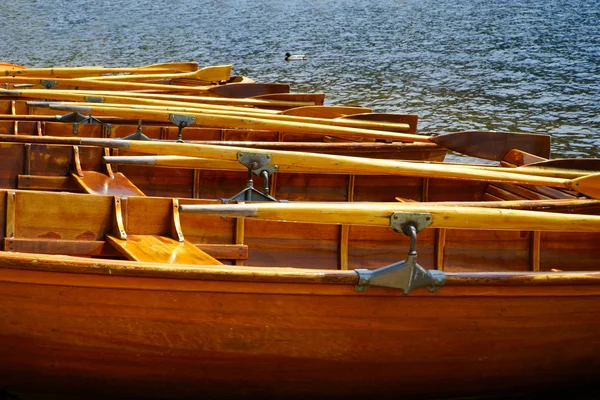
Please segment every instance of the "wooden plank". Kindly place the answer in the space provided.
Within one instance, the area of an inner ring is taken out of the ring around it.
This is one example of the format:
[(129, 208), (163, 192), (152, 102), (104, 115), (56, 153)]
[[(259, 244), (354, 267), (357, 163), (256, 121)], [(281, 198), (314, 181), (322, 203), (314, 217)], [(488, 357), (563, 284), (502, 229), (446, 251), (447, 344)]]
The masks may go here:
[(442, 271), (444, 268), (444, 252), (446, 244), (446, 240), (447, 230), (446, 228), (440, 228), (436, 230), (434, 250), (435, 264), (435, 269)]
[(535, 272), (540, 272), (541, 252), (541, 231), (533, 231), (531, 237), (530, 252), (531, 270)]
[(126, 240), (119, 239), (111, 235), (107, 235), (107, 240), (118, 251), (127, 258), (134, 261), (151, 262), (158, 262), (170, 264), (190, 264), (217, 265), (221, 264), (218, 260), (201, 250), (188, 241), (180, 242), (171, 238), (155, 235), (128, 235)]
[(80, 191), (80, 187), (76, 183), (70, 176), (50, 176), (28, 175), (18, 175), (17, 187), (20, 189), (46, 190), (69, 191)]
[(114, 256), (119, 254), (111, 246), (107, 246), (105, 241), (89, 240), (59, 240), (39, 239), (17, 238), (5, 238), (4, 241), (5, 250), (9, 251), (33, 253), (52, 254), (58, 254), (78, 256)]
[[(349, 258), (349, 252), (348, 245), (349, 241), (350, 225), (340, 225), (340, 247), (339, 245), (340, 268), (342, 270), (348, 270)], [(348, 175), (347, 202), (354, 202), (355, 175)]]
[[(243, 245), (245, 238), (245, 219), (243, 218), (237, 218), (235, 221), (235, 241), (236, 245)], [(237, 260), (236, 260), (235, 264), (240, 266), (243, 265), (243, 260), (239, 259)]]
[[(59, 254), (77, 256), (117, 256), (121, 254), (114, 247), (101, 240), (57, 240), (33, 238), (4, 238), (5, 251), (50, 254)], [(248, 247), (244, 245), (218, 244), (195, 244), (199, 249), (217, 259), (232, 260), (243, 260), (248, 258)]]
[(248, 246), (240, 244), (213, 244), (197, 243), (194, 245), (211, 256), (217, 259), (232, 260), (246, 260), (248, 257)]
[(6, 191), (6, 225), (5, 236), (10, 238), (15, 236), (16, 214), (16, 193), (13, 191)]

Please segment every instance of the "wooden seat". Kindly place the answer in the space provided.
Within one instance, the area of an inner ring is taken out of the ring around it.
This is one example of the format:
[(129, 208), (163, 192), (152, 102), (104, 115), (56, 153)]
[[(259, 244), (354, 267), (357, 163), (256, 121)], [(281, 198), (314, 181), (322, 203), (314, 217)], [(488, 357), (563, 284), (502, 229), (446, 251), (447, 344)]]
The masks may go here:
[(193, 244), (187, 241), (180, 242), (174, 239), (168, 237), (155, 235), (127, 235), (127, 239), (119, 239), (110, 235), (106, 235), (107, 242), (114, 246), (117, 251), (130, 260), (146, 262), (157, 262), (171, 264), (189, 264), (218, 265), (222, 263), (198, 248)]
[(128, 196), (145, 196), (145, 194), (138, 188), (126, 177), (121, 173), (115, 173), (113, 177), (94, 171), (83, 171), (81, 175), (74, 173), (72, 175), (82, 189), (86, 192), (91, 194), (110, 195), (127, 197)]

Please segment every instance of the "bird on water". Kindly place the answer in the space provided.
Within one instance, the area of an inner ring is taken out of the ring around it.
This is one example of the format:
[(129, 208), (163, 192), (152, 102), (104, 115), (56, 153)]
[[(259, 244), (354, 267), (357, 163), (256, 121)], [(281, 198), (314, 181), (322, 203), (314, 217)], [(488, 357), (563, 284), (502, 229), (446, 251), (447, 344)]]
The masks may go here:
[(306, 55), (293, 55), (287, 51), (285, 59), (286, 61), (299, 60), (304, 60), (307, 58)]

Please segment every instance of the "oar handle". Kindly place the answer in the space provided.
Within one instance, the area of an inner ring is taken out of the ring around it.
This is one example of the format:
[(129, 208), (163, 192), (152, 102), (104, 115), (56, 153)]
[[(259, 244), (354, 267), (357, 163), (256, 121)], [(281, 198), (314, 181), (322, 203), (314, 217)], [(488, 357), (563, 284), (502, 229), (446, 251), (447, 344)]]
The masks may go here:
[(430, 227), (437, 228), (491, 230), (586, 232), (600, 232), (600, 216), (552, 213), (504, 209), (495, 209), (475, 207), (443, 206), (430, 206), (426, 203), (364, 203), (296, 202), (292, 203), (264, 203), (211, 205), (180, 205), (178, 210), (182, 213), (250, 218), (308, 223), (362, 225), (371, 226), (390, 226), (393, 218), (401, 218), (409, 222), (413, 219), (422, 218), (422, 214), (428, 214), (431, 222)]

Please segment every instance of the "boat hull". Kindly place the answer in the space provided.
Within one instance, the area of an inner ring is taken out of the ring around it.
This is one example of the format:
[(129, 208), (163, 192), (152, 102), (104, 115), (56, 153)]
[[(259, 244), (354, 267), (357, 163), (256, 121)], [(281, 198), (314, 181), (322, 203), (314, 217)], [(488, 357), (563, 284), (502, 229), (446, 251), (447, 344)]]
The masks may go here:
[[(439, 397), (495, 395), (552, 388), (579, 388), (595, 383), (600, 369), (600, 285), (505, 285), (498, 283), (465, 286), (448, 284), (435, 294), (419, 288), (406, 297), (394, 289), (372, 288), (360, 294), (348, 283), (299, 282), (295, 280), (259, 281), (231, 273), (223, 279), (199, 272), (184, 280), (169, 271), (150, 276), (135, 271), (132, 263), (117, 261), (100, 263), (55, 256), (23, 256), (4, 254), (0, 263), (0, 387), (25, 399), (51, 395), (63, 398), (256, 398), (357, 397), (382, 398), (405, 396)], [(87, 262), (91, 273), (72, 272), (78, 269), (84, 271)]]

